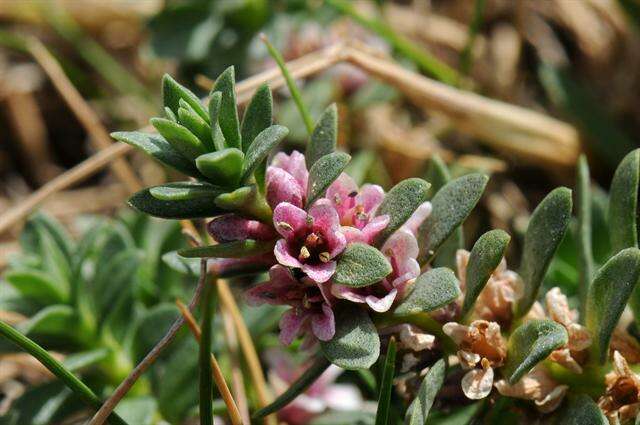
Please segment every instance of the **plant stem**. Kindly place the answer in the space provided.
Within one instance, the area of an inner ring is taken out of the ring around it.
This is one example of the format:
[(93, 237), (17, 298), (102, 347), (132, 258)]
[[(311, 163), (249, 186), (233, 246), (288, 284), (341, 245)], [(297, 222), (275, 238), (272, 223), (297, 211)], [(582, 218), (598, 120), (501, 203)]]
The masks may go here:
[[(5, 322), (0, 321), (0, 334), (19, 347), (33, 356), (75, 393), (76, 393), (83, 402), (89, 406), (96, 409), (100, 408), (102, 403), (95, 393), (72, 373), (66, 369), (63, 365), (52, 357), (48, 352), (33, 341), (13, 328)], [(118, 425), (127, 425), (127, 423), (115, 413), (111, 413), (108, 419), (110, 423)]]
[(422, 71), (435, 78), (449, 85), (458, 85), (461, 79), (461, 77), (456, 70), (431, 55), (403, 36), (397, 33), (390, 27), (380, 20), (367, 18), (361, 14), (348, 2), (344, 0), (326, 0), (327, 4), (335, 8), (341, 13), (350, 17), (364, 27), (376, 33), (387, 41), (400, 53), (417, 64)]
[(272, 45), (264, 34), (261, 34), (261, 39), (266, 46), (270, 54), (276, 62), (286, 82), (293, 99), (303, 120), (308, 133), (310, 136), (312, 134), (314, 127), (313, 119), (308, 109), (304, 103), (300, 92), (286, 65), (282, 56), (278, 50)]
[(211, 326), (213, 310), (212, 304), (213, 292), (213, 282), (205, 282), (204, 294), (202, 304), (201, 335), (199, 353), (199, 392), (200, 398), (199, 407), (200, 425), (213, 425), (212, 400), (213, 385), (212, 378), (211, 355), (212, 324)]

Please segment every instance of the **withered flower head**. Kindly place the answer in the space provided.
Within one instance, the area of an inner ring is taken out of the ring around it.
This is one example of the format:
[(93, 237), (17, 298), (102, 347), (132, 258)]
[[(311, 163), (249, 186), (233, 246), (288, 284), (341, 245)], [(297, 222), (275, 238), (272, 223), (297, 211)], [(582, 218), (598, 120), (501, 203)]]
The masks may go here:
[(499, 380), (495, 385), (500, 394), (505, 396), (534, 401), (539, 411), (543, 413), (548, 413), (554, 411), (561, 403), (569, 387), (565, 385), (560, 385), (554, 381), (543, 367), (537, 367), (524, 376), (515, 384), (511, 385), (505, 380)]
[(609, 420), (610, 424), (619, 424), (636, 417), (640, 409), (640, 377), (631, 371), (625, 358), (618, 351), (614, 351), (613, 360), (614, 369), (606, 375), (605, 380), (607, 387), (605, 394), (599, 399), (598, 404)]

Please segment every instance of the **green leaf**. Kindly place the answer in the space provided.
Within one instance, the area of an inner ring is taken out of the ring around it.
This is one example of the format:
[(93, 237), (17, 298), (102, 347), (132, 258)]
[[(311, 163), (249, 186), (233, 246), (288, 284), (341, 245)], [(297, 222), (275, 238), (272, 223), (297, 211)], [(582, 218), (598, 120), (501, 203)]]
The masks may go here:
[[(40, 232), (43, 232), (49, 235), (62, 253), (64, 258), (70, 263), (72, 259), (75, 245), (69, 234), (65, 229), (58, 221), (44, 213), (34, 213), (29, 219), (23, 230), (23, 233), (29, 233), (33, 231), (41, 236), (36, 236), (37, 240), (42, 238)], [(42, 247), (24, 250), (28, 252), (36, 251), (47, 252), (45, 251), (41, 251)], [(22, 233), (19, 239), (23, 240)], [(40, 240), (38, 244), (43, 243)]]
[(407, 221), (420, 205), (426, 201), (430, 184), (422, 179), (416, 178), (410, 178), (400, 182), (391, 189), (386, 195), (383, 201), (377, 210), (376, 216), (389, 215), (390, 219), (389, 223), (385, 229), (378, 235), (375, 241), (375, 246), (380, 246), (397, 230)]
[(611, 183), (609, 206), (609, 221), (611, 244), (614, 254), (625, 248), (638, 246), (637, 221), (638, 195), (638, 190), (640, 179), (640, 148), (628, 153), (617, 168)]
[(310, 168), (323, 156), (333, 153), (337, 147), (338, 125), (338, 113), (336, 104), (332, 103), (322, 114), (315, 126), (311, 135), (306, 149), (305, 156), (308, 168)]
[(235, 187), (239, 182), (244, 160), (244, 154), (239, 149), (233, 148), (229, 148), (218, 151), (202, 155), (196, 158), (196, 165), (199, 171), (214, 183), (220, 186), (231, 187)]
[(178, 114), (180, 100), (184, 101), (191, 106), (196, 113), (204, 120), (208, 122), (209, 117), (207, 112), (197, 96), (185, 87), (181, 85), (169, 75), (165, 74), (162, 80), (162, 93), (164, 106), (168, 108), (176, 115)]
[(190, 248), (179, 250), (178, 254), (184, 257), (191, 258), (243, 258), (266, 253), (272, 251), (276, 241), (259, 241), (248, 239), (246, 240), (230, 242), (207, 246)]
[(389, 262), (383, 254), (377, 249), (369, 245), (362, 243), (350, 243), (341, 255), (337, 262), (336, 270), (332, 278), (335, 283), (351, 287), (362, 287), (370, 285), (380, 281), (393, 271)]
[(177, 122), (177, 117), (175, 113), (169, 108), (168, 107), (164, 107), (165, 117), (170, 120), (176, 122)]
[(67, 302), (69, 298), (69, 289), (67, 285), (59, 282), (48, 274), (37, 270), (11, 270), (4, 275), (5, 280), (17, 290), (22, 296), (42, 305), (47, 305)]
[(141, 150), (163, 164), (172, 168), (186, 175), (198, 178), (203, 177), (191, 161), (186, 158), (168, 142), (161, 136), (139, 132), (115, 132), (110, 135), (115, 139), (133, 146)]
[(596, 274), (589, 288), (586, 311), (586, 325), (592, 336), (593, 340), (591, 347), (592, 359), (603, 364), (607, 356), (610, 339), (622, 313), (640, 277), (640, 251), (636, 248), (628, 248), (621, 251), (605, 263)]
[[(61, 363), (56, 360), (45, 350), (37, 344), (4, 322), (0, 320), (0, 335), (7, 339), (34, 357), (76, 394), (82, 402), (92, 408), (97, 409), (101, 407), (102, 403), (92, 390), (65, 368)], [(110, 424), (123, 425), (127, 425), (116, 413), (112, 413), (108, 419)]]
[(115, 410), (120, 416), (130, 424), (143, 425), (153, 425), (158, 405), (156, 401), (152, 396), (133, 397), (129, 396), (118, 403), (118, 405)]
[(162, 255), (162, 261), (172, 269), (182, 274), (193, 276), (198, 276), (200, 271), (200, 260), (196, 259), (186, 258), (179, 255), (177, 251), (171, 251)]
[(273, 105), (273, 101), (271, 91), (267, 84), (262, 84), (256, 91), (245, 111), (242, 122), (241, 130), (242, 146), (242, 150), (246, 151), (258, 134), (272, 125)]
[(106, 348), (98, 348), (89, 351), (85, 351), (71, 354), (64, 358), (62, 362), (63, 366), (68, 370), (72, 372), (84, 369), (106, 359), (110, 355), (110, 350)]
[(177, 219), (194, 218), (203, 218), (215, 216), (222, 212), (220, 208), (216, 206), (214, 194), (219, 192), (211, 192), (211, 196), (205, 196), (187, 200), (166, 201), (155, 198), (150, 192), (150, 188), (146, 188), (136, 193), (129, 199), (128, 204), (134, 208), (142, 212), (156, 217)]
[(453, 272), (449, 269), (443, 267), (431, 269), (417, 278), (410, 293), (404, 298), (394, 311), (394, 315), (403, 316), (419, 313), (429, 312), (444, 306), (455, 300), (461, 293), (458, 281)]
[(26, 335), (50, 336), (61, 337), (67, 337), (76, 336), (77, 317), (72, 307), (66, 305), (58, 304), (45, 307), (25, 322), (20, 323), (19, 327), (20, 331)]
[(329, 411), (314, 417), (309, 423), (309, 425), (343, 425), (347, 424), (354, 425), (375, 425), (375, 414), (364, 410), (351, 411), (345, 410), (336, 410), (334, 411)]
[(572, 202), (570, 189), (562, 187), (554, 190), (543, 199), (533, 212), (525, 234), (521, 264), (519, 273), (525, 285), (524, 292), (515, 309), (515, 318), (523, 317), (529, 310), (537, 297), (539, 288), (543, 280), (549, 265), (565, 233), (571, 219)]
[(271, 223), (272, 212), (266, 201), (255, 185), (250, 185), (235, 190), (235, 191), (219, 195), (215, 200), (215, 205), (222, 209), (235, 212), (255, 218), (266, 223)]
[(378, 398), (378, 404), (376, 414), (376, 425), (386, 425), (389, 421), (389, 413), (393, 388), (393, 382), (395, 369), (396, 353), (397, 351), (395, 338), (391, 336), (388, 346), (384, 366), (382, 370), (382, 375), (380, 381), (380, 390)]
[(186, 128), (202, 142), (208, 151), (214, 151), (215, 149), (212, 138), (212, 131), (210, 125), (203, 119), (185, 102), (181, 99), (180, 104), (181, 106), (178, 111), (178, 122)]
[(440, 358), (434, 365), (430, 367), (421, 384), (417, 395), (407, 410), (405, 421), (408, 425), (425, 425), (427, 422), (427, 418), (436, 396), (444, 381), (446, 368), (444, 360)]
[(452, 180), (439, 190), (432, 199), (432, 212), (420, 226), (418, 230), (418, 240), (421, 252), (420, 261), (431, 261), (442, 244), (464, 221), (479, 201), (488, 181), (488, 177), (480, 174), (469, 174)]
[(220, 108), (218, 115), (218, 122), (225, 139), (226, 147), (232, 147), (242, 149), (241, 137), (240, 133), (238, 116), (236, 104), (235, 81), (235, 74), (234, 67), (230, 66), (218, 77), (211, 92), (222, 92)]
[(609, 422), (593, 399), (585, 394), (581, 394), (573, 396), (569, 396), (568, 401), (558, 416), (555, 424), (560, 425), (608, 425)]
[(220, 188), (204, 182), (198, 182), (187, 181), (183, 182), (177, 182), (151, 187), (149, 189), (149, 193), (155, 198), (161, 201), (183, 201), (194, 200), (204, 198), (212, 199), (219, 195), (221, 191)]
[(567, 344), (568, 342), (568, 335), (566, 329), (562, 325), (551, 320), (531, 320), (518, 327), (509, 338), (508, 345), (507, 361), (504, 367), (504, 373), (507, 378), (510, 385), (514, 385), (516, 383), (537, 364), (549, 356), (551, 352)]
[(141, 317), (133, 325), (133, 342), (132, 356), (135, 363), (138, 363), (155, 345), (165, 334), (170, 327), (180, 314), (176, 306), (172, 303), (160, 303), (142, 313)]
[(424, 177), (431, 185), (428, 196), (430, 199), (443, 187), (451, 180), (451, 175), (445, 163), (438, 154), (434, 154), (430, 159)]
[(116, 304), (121, 295), (126, 293), (131, 296), (136, 271), (142, 260), (140, 251), (129, 249), (119, 252), (111, 257), (101, 259), (101, 264), (97, 271), (91, 284), (91, 291), (94, 305), (97, 317), (101, 320), (111, 311), (115, 309)]
[(342, 368), (350, 370), (359, 369), (367, 369), (375, 363), (380, 354), (380, 341), (377, 330), (366, 311), (346, 303), (334, 309), (336, 329), (334, 337), (329, 341), (320, 341), (321, 349), (326, 358), (334, 364)]
[(325, 155), (318, 159), (309, 170), (309, 175), (307, 199), (307, 205), (312, 205), (315, 200), (323, 196), (326, 190), (339, 176), (346, 167), (351, 158), (348, 154), (340, 152), (334, 152)]
[(254, 171), (261, 162), (265, 160), (271, 150), (281, 142), (286, 137), (289, 132), (287, 128), (279, 125), (273, 125), (264, 130), (257, 135), (251, 144), (247, 149), (245, 156), (245, 161), (241, 181), (246, 182), (250, 178)]
[(507, 247), (510, 241), (510, 236), (502, 230), (496, 229), (483, 234), (476, 242), (472, 248), (467, 267), (466, 276), (466, 291), (461, 313), (462, 317), (472, 310), (477, 298), (488, 281), (491, 275), (503, 258)]
[(308, 389), (327, 369), (332, 364), (320, 355), (307, 370), (290, 385), (288, 389), (277, 397), (273, 402), (257, 411), (252, 415), (253, 419), (258, 419), (280, 410), (286, 406), (298, 396)]
[(185, 127), (175, 122), (162, 118), (152, 118), (150, 121), (163, 138), (167, 140), (171, 145), (176, 150), (183, 156), (188, 159), (193, 159), (207, 152), (205, 145), (192, 133)]
[(212, 375), (211, 354), (213, 308), (213, 298), (214, 286), (212, 282), (208, 282), (205, 286), (202, 303), (201, 336), (199, 354), (199, 416), (201, 425), (213, 425), (212, 399), (213, 389)]
[(210, 96), (209, 105), (209, 113), (211, 125), (211, 130), (212, 132), (211, 137), (216, 150), (221, 150), (226, 148), (225, 139), (221, 129), (218, 121), (218, 117), (220, 112), (222, 99), (222, 92), (212, 92)]
[(588, 163), (585, 156), (581, 155), (578, 164), (576, 188), (577, 214), (578, 225), (576, 242), (577, 242), (578, 263), (579, 277), (578, 285), (579, 303), (579, 317), (583, 322), (585, 317), (586, 303), (588, 289), (592, 279), (594, 271), (594, 263), (592, 249), (592, 234), (591, 205), (590, 180)]

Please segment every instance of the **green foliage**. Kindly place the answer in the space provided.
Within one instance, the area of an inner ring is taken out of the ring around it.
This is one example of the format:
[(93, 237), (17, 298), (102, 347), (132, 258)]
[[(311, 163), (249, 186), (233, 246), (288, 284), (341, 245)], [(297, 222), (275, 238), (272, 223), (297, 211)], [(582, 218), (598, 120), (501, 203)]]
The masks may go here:
[(389, 342), (387, 349), (386, 356), (380, 380), (380, 388), (378, 400), (378, 405), (376, 415), (376, 425), (384, 425), (389, 422), (391, 403), (391, 398), (393, 387), (393, 382), (395, 370), (396, 356), (397, 350), (395, 338), (392, 337)]
[(592, 245), (592, 213), (589, 168), (586, 158), (584, 155), (579, 158), (576, 187), (576, 206), (578, 223), (576, 245), (578, 257), (579, 283), (578, 281), (579, 304), (580, 317), (584, 320), (588, 290), (593, 275), (594, 265)]
[[(215, 200), (222, 192), (221, 190), (211, 189), (205, 197), (203, 192), (199, 192), (198, 197), (187, 199), (159, 199), (150, 192), (158, 186), (150, 188), (144, 189), (138, 192), (131, 197), (128, 202), (130, 206), (140, 211), (156, 217), (177, 219), (186, 218), (197, 218), (210, 217), (221, 213), (221, 209), (216, 206)], [(185, 193), (184, 189), (194, 183), (191, 182), (181, 182), (164, 185), (163, 189), (169, 188), (176, 189), (180, 189), (180, 193)], [(156, 194), (160, 193), (156, 190)]]
[(262, 84), (256, 91), (245, 111), (241, 127), (242, 147), (243, 151), (247, 151), (248, 147), (261, 132), (272, 125), (273, 105), (271, 90), (266, 84)]
[(372, 246), (361, 243), (351, 243), (347, 247), (338, 260), (333, 280), (336, 283), (351, 287), (362, 287), (370, 285), (380, 281), (392, 272), (392, 268), (388, 261), (382, 253)]
[(426, 313), (446, 305), (455, 300), (460, 294), (459, 282), (452, 271), (443, 267), (429, 270), (417, 278), (410, 293), (402, 300), (395, 310), (395, 314), (401, 316), (409, 315), (417, 313)]
[(323, 112), (315, 126), (311, 135), (306, 150), (305, 157), (309, 169), (323, 156), (333, 153), (336, 149), (338, 132), (338, 113), (336, 104), (334, 102)]
[(625, 248), (638, 246), (637, 212), (638, 204), (638, 190), (640, 183), (640, 149), (636, 149), (628, 154), (620, 163), (611, 182), (609, 208), (609, 220), (611, 244), (614, 253), (619, 251)]
[(307, 205), (311, 205), (314, 201), (323, 196), (326, 190), (340, 175), (351, 159), (350, 155), (340, 152), (331, 152), (321, 157), (310, 167), (309, 174), (307, 201)]
[(607, 425), (609, 422), (598, 406), (588, 395), (582, 394), (574, 396), (570, 396), (565, 409), (556, 419), (556, 425)]
[(244, 156), (243, 152), (235, 148), (228, 148), (215, 152), (207, 153), (196, 158), (196, 166), (201, 173), (209, 179), (216, 182), (221, 186), (226, 187), (237, 187), (241, 177), (242, 165), (244, 162)]
[(444, 381), (446, 368), (444, 360), (440, 358), (434, 365), (430, 367), (421, 384), (417, 395), (407, 410), (405, 421), (408, 425), (425, 425), (427, 422), (427, 418), (436, 396)]
[(248, 239), (246, 240), (229, 242), (208, 246), (189, 248), (178, 251), (179, 255), (189, 258), (238, 258), (249, 257), (273, 251), (275, 241), (257, 241)]

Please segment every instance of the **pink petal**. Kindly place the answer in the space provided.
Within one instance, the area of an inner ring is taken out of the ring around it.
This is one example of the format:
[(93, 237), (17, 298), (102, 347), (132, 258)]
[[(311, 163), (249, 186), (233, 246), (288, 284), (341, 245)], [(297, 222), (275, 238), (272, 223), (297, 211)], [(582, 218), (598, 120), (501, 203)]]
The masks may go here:
[(343, 299), (356, 303), (365, 303), (366, 296), (360, 294), (357, 288), (353, 288), (346, 286), (337, 284), (333, 284), (331, 288), (331, 292), (336, 298)]
[(273, 212), (273, 220), (275, 228), (282, 236), (288, 240), (303, 232), (308, 228), (307, 219), (308, 216), (306, 212), (300, 208), (287, 202), (282, 203), (277, 205)]
[(392, 282), (392, 286), (400, 289), (400, 287), (407, 283), (409, 280), (414, 279), (418, 277), (420, 273), (420, 268), (419, 264), (415, 259), (411, 258), (406, 258), (404, 262), (396, 263), (397, 270), (396, 271), (397, 276)]
[(386, 228), (390, 220), (389, 216), (385, 214), (374, 218), (362, 228), (362, 235), (364, 239), (365, 243), (370, 244), (380, 232)]
[(385, 196), (384, 191), (382, 187), (378, 185), (366, 184), (362, 186), (360, 193), (358, 197), (358, 203), (364, 206), (364, 213), (374, 213), (377, 208), (382, 202)]
[(342, 226), (340, 231), (345, 237), (346, 243), (349, 244), (355, 242), (369, 243), (365, 236), (363, 232), (366, 228), (366, 226), (361, 230), (355, 227), (349, 226)]
[(216, 218), (209, 222), (207, 226), (208, 231), (214, 239), (220, 243), (249, 239), (262, 240), (269, 240), (275, 238), (276, 234), (272, 227), (258, 221), (245, 219), (234, 214), (228, 214)]
[(281, 343), (284, 345), (290, 345), (300, 332), (304, 323), (306, 318), (306, 314), (298, 314), (294, 307), (283, 314), (279, 322), (280, 332), (279, 338)]
[(430, 214), (432, 210), (432, 206), (430, 202), (426, 201), (420, 205), (407, 221), (402, 227), (408, 230), (413, 234), (416, 235), (419, 227), (422, 223)]
[(335, 334), (335, 318), (332, 310), (327, 304), (322, 304), (322, 313), (316, 313), (311, 318), (311, 327), (314, 335), (321, 341), (328, 341), (332, 339)]
[(379, 313), (382, 313), (388, 311), (392, 305), (396, 297), (397, 293), (397, 289), (392, 289), (388, 294), (381, 298), (378, 298), (372, 295), (366, 296), (365, 300), (368, 306), (373, 310)]
[(302, 285), (294, 279), (288, 269), (279, 265), (275, 265), (269, 271), (270, 280), (266, 282), (257, 285), (249, 289), (244, 293), (248, 304), (253, 305), (259, 305), (265, 303), (274, 305), (287, 304), (291, 304), (292, 300), (292, 294), (299, 292), (301, 298), (303, 289)]
[(323, 398), (330, 409), (335, 410), (352, 411), (360, 409), (364, 403), (361, 395), (357, 388), (353, 385), (345, 384), (334, 384), (327, 388), (327, 389), (323, 395)]
[(282, 202), (288, 202), (299, 207), (303, 207), (303, 200), (305, 192), (295, 178), (284, 170), (276, 167), (268, 167), (266, 175), (266, 198), (268, 203), (272, 209)]
[(275, 155), (272, 161), (271, 165), (282, 169), (291, 174), (301, 187), (304, 193), (306, 194), (308, 178), (308, 172), (304, 155), (299, 152), (294, 150), (289, 156), (281, 152)]
[(354, 194), (358, 192), (358, 187), (351, 177), (345, 173), (342, 173), (329, 187), (326, 192), (326, 196), (336, 209), (341, 219), (349, 219), (346, 216), (355, 205), (356, 201)]
[(315, 202), (309, 211), (309, 215), (313, 218), (313, 225), (314, 229), (319, 229), (328, 232), (338, 230), (340, 226), (340, 221), (337, 212), (328, 199), (322, 198)]
[(405, 229), (402, 228), (392, 234), (390, 238), (385, 242), (382, 248), (382, 252), (388, 257), (394, 257), (401, 260), (408, 258), (417, 258), (419, 250), (416, 238), (413, 234)]
[(316, 282), (321, 283), (328, 281), (334, 273), (336, 268), (336, 261), (330, 261), (325, 263), (310, 264), (306, 263), (301, 266), (303, 272), (306, 273), (309, 278)]
[(277, 261), (281, 264), (290, 267), (298, 268), (302, 267), (302, 263), (293, 255), (290, 253), (288, 244), (284, 239), (280, 239), (276, 244), (274, 249), (274, 253)]

